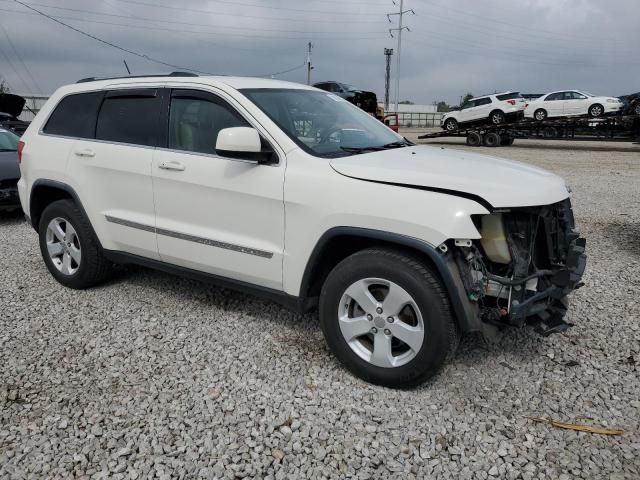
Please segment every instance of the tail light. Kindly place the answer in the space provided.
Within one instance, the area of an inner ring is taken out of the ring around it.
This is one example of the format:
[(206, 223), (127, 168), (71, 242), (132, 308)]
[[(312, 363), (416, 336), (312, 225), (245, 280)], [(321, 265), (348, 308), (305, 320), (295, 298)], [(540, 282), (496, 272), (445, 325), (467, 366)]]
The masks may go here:
[(507, 102), (508, 103), (512, 105), (515, 105), (516, 103), (516, 101), (511, 99), (512, 100), (506, 100)]
[(23, 141), (19, 141), (17, 145), (17, 151), (18, 163), (21, 163), (22, 161), (22, 154), (25, 144)]

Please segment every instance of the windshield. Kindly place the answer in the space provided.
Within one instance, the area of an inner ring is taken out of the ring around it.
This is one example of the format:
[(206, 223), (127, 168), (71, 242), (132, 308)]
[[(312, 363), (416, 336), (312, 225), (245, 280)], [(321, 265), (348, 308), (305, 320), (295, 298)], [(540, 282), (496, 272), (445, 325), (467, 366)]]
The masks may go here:
[(264, 112), (293, 140), (307, 152), (317, 156), (326, 157), (344, 156), (389, 148), (394, 148), (410, 145), (381, 122), (338, 96), (326, 92), (302, 89), (244, 89), (240, 91)]
[(19, 141), (19, 137), (9, 131), (0, 128), (0, 151), (16, 151), (18, 142)]
[(595, 97), (595, 95), (588, 92), (582, 91), (578, 93), (582, 93), (582, 94), (587, 96), (588, 97)]

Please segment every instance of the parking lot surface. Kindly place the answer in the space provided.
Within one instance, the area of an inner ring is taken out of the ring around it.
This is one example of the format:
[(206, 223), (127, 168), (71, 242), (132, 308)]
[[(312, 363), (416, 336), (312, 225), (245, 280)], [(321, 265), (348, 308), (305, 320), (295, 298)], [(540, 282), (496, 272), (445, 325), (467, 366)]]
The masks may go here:
[[(416, 390), (398, 391), (367, 385), (342, 369), (325, 346), (315, 315), (297, 315), (275, 304), (243, 294), (137, 267), (122, 269), (108, 284), (86, 291), (67, 290), (52, 279), (41, 260), (35, 232), (17, 215), (0, 215), (0, 478), (60, 477), (119, 478), (375, 478), (640, 479), (640, 147), (624, 144), (518, 141), (511, 147), (472, 150), (540, 165), (565, 177), (573, 189), (577, 222), (587, 241), (589, 258), (584, 288), (574, 293), (568, 319), (576, 325), (566, 333), (543, 339), (528, 329), (508, 331), (493, 344), (476, 337), (465, 338), (455, 359), (434, 380)], [(622, 436), (609, 436), (558, 429), (526, 417), (546, 417), (561, 421), (624, 429)], [(434, 144), (434, 148), (470, 149), (455, 138)]]

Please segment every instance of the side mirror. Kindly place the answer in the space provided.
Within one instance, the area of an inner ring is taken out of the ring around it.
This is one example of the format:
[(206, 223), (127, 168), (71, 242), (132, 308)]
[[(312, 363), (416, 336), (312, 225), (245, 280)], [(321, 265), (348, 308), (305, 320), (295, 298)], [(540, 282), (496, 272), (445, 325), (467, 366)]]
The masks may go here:
[(263, 144), (259, 133), (256, 129), (249, 127), (233, 127), (220, 130), (217, 137), (216, 146), (216, 153), (221, 156), (231, 158), (250, 161), (262, 164), (269, 164), (276, 163), (277, 159), (274, 152), (269, 148), (263, 148)]

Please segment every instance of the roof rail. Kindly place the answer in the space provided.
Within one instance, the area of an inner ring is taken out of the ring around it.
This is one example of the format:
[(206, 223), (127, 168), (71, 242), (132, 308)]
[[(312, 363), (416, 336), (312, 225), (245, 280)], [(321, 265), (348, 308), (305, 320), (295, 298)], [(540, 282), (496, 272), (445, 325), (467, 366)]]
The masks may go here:
[(75, 83), (83, 83), (102, 80), (111, 80), (120, 79), (137, 78), (160, 77), (198, 77), (196, 73), (175, 71), (167, 74), (151, 74), (143, 75), (127, 76), (111, 77), (103, 78), (89, 77), (80, 79)]

